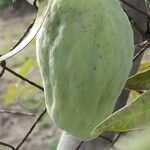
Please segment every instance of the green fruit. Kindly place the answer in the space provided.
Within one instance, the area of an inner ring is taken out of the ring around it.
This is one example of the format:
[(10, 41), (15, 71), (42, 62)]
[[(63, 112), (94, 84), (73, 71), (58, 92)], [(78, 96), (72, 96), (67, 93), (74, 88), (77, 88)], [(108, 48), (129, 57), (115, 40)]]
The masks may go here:
[(112, 113), (117, 99), (119, 96), (125, 84), (131, 68), (134, 48), (133, 33), (129, 22), (118, 1), (119, 0), (53, 0), (49, 11), (49, 15), (45, 21), (37, 37), (37, 57), (41, 72), (45, 91), (46, 105), (48, 112), (52, 119), (60, 128), (78, 138), (84, 140), (89, 140), (95, 138), (90, 134), (93, 128)]

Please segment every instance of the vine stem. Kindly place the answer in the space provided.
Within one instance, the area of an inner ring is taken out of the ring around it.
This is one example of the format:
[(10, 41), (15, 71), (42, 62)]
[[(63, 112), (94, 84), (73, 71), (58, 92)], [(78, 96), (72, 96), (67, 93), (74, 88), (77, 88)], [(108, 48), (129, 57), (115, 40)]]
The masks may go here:
[(20, 112), (12, 110), (0, 110), (0, 113), (4, 113), (16, 115), (23, 116), (30, 116), (34, 117), (35, 115), (35, 114), (27, 112)]
[(150, 47), (150, 43), (147, 41), (145, 41), (144, 44), (137, 54), (134, 56), (133, 61), (136, 61), (138, 57), (139, 57)]
[(75, 150), (79, 150), (83, 144), (84, 142), (85, 141), (81, 141), (78, 146), (77, 146)]
[(34, 129), (37, 124), (42, 118), (46, 113), (47, 112), (46, 107), (41, 114), (39, 116), (35, 122), (31, 127), (25, 136), (20, 143), (15, 149), (15, 150), (19, 150), (21, 147), (25, 142)]
[(2, 146), (10, 148), (10, 149), (15, 150), (15, 149), (16, 148), (11, 145), (7, 143), (1, 142), (0, 141), (0, 145), (2, 145)]
[(18, 41), (10, 50), (10, 51), (17, 47), (21, 42), (27, 35), (29, 33), (35, 22), (35, 18), (29, 25), (27, 29), (26, 30), (23, 35)]
[(6, 63), (3, 63), (6, 61), (2, 61), (0, 64), (3, 69), (9, 72), (15, 76), (21, 79), (22, 80), (27, 82), (31, 85), (38, 88), (39, 89), (43, 91), (44, 91), (44, 88), (41, 86), (32, 81), (31, 81), (28, 79), (22, 76), (11, 69), (6, 66)]

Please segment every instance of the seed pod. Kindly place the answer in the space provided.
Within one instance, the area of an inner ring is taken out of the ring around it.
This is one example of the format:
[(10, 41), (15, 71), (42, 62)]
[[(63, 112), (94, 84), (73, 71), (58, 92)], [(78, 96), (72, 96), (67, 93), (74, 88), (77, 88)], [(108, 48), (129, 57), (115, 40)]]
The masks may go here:
[(53, 0), (47, 17), (37, 37), (37, 57), (41, 72), (45, 91), (46, 106), (49, 114), (53, 121), (63, 130), (82, 140), (89, 140), (95, 138), (90, 134), (93, 128), (112, 113), (117, 99), (119, 96), (124, 86), (131, 69), (134, 49), (133, 33), (129, 22), (118, 1), (119, 0)]

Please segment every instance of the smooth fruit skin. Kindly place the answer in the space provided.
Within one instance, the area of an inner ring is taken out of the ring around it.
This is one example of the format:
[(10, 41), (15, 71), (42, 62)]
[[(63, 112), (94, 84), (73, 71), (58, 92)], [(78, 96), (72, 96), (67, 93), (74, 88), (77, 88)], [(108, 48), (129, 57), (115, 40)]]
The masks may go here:
[(52, 0), (49, 12), (49, 15), (43, 25), (37, 37), (37, 57), (41, 72), (45, 91), (46, 106), (49, 114), (53, 121), (63, 130), (82, 140), (89, 140), (95, 138), (90, 134), (93, 128), (112, 113), (117, 99), (119, 96), (124, 86), (131, 69), (134, 49), (133, 33), (129, 22), (118, 1), (119, 0)]

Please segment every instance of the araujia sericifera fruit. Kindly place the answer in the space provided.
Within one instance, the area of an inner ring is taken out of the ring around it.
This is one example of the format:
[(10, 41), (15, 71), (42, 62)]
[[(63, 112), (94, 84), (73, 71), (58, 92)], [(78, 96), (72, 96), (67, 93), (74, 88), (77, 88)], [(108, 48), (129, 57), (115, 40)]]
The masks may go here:
[(134, 47), (133, 33), (128, 19), (117, 0), (51, 0), (49, 11), (49, 13), (37, 37), (37, 56), (42, 76), (45, 93), (46, 105), (48, 112), (52, 119), (61, 129), (82, 140), (89, 140), (95, 138), (90, 134), (93, 128), (107, 117), (113, 112), (114, 106), (124, 86), (130, 71), (131, 70)]

